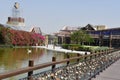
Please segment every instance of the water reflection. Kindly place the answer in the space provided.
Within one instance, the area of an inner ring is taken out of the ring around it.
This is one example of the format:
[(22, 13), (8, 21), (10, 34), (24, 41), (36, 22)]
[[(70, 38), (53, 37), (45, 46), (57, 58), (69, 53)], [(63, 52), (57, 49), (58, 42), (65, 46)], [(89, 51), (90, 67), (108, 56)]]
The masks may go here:
[(33, 53), (27, 54), (27, 48), (3, 48), (5, 49), (0, 49), (0, 73), (3, 72), (4, 72), (17, 69), (17, 68), (26, 67), (28, 63), (29, 58), (30, 59), (34, 59), (32, 60), (38, 61), (41, 56), (42, 58), (44, 51), (43, 49), (37, 49), (31, 48), (32, 52)]
[[(29, 48), (32, 52), (28, 54), (27, 51), (28, 48), (0, 48), (0, 73), (1, 73), (5, 72), (10, 71), (24, 67), (27, 67), (28, 65), (28, 61), (29, 59), (33, 59), (34, 61), (35, 66), (37, 64), (39, 64), (47, 62), (51, 62), (53, 56), (57, 57), (56, 58), (56, 60), (61, 60), (65, 58), (65, 56), (66, 58), (65, 53), (62, 53), (48, 50), (44, 49), (36, 48)], [(14, 78), (10, 80), (15, 80), (15, 78)]]

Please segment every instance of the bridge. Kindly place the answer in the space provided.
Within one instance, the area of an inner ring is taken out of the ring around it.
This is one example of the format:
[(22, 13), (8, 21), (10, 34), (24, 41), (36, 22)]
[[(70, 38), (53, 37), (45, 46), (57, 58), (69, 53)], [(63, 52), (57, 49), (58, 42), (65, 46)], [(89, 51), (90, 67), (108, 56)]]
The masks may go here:
[[(29, 75), (24, 78), (18, 80), (98, 80), (95, 78), (97, 78), (102, 75), (99, 73), (104, 73), (105, 71), (103, 70), (109, 71), (110, 65), (119, 60), (120, 58), (120, 51), (117, 49), (110, 49), (108, 50), (100, 51), (96, 52), (92, 52), (89, 54), (82, 55), (78, 54), (77, 55), (76, 57), (70, 57), (69, 54), (65, 54), (67, 55), (67, 58), (63, 60), (59, 61), (58, 60), (57, 62), (55, 57), (52, 58), (52, 62), (44, 63), (45, 64), (34, 65), (34, 61), (32, 60), (29, 61), (29, 66), (25, 68), (23, 68), (10, 72), (0, 74), (0, 80), (3, 79), (7, 78), (21, 74), (25, 73), (29, 73), (27, 74)], [(51, 70), (46, 71), (35, 74), (32, 72), (35, 70), (42, 69), (48, 67), (50, 67), (51, 65)], [(64, 65), (57, 67), (58, 64), (63, 64), (64, 62)], [(100, 79), (102, 79), (101, 77)], [(103, 80), (105, 80), (104, 78)], [(106, 80), (108, 80), (107, 78)]]

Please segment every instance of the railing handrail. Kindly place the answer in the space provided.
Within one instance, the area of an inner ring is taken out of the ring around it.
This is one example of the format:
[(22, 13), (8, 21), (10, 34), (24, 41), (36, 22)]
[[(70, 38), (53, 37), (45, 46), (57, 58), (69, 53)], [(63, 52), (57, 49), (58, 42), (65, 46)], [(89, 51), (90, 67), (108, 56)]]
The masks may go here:
[(20, 74), (27, 73), (27, 72), (39, 69), (51, 66), (55, 64), (58, 64), (66, 62), (71, 60), (78, 59), (84, 56), (79, 56), (81, 57), (76, 57), (68, 59), (60, 60), (62, 61), (49, 62), (41, 64), (35, 65), (33, 67), (29, 67), (21, 68), (18, 70), (8, 72), (2, 73), (0, 75), (0, 79), (9, 78), (7, 77), (15, 76)]
[(58, 61), (50, 62), (40, 64), (36, 65), (32, 66), (34, 67), (29, 67), (21, 68), (17, 70), (3, 73), (0, 74), (0, 79), (4, 79), (7, 78), (21, 74), (25, 73), (36, 70), (40, 69), (54, 65), (67, 62), (69, 61), (78, 59), (92, 56), (97, 55), (102, 53), (99, 52), (97, 53), (95, 53), (87, 55), (74, 57), (71, 58)]

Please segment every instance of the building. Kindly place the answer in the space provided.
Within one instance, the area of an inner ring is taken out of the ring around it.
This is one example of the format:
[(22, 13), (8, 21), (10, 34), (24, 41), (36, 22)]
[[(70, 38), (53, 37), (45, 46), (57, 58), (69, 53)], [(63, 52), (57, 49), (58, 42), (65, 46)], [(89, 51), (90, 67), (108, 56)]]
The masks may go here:
[(115, 47), (116, 48), (120, 47), (120, 28), (112, 28), (110, 29), (101, 30), (93, 31), (88, 31), (88, 32), (92, 37), (94, 39), (94, 43), (91, 45), (103, 46), (107, 46), (111, 48), (111, 47)]
[(96, 25), (93, 27), (97, 30), (103, 30), (107, 29), (105, 25)]
[(8, 18), (6, 25), (8, 27), (12, 27), (10, 28), (22, 30), (23, 28), (24, 26), (25, 28), (25, 20), (22, 16), (21, 18), (20, 11), (19, 3), (15, 2), (15, 3), (12, 10), (12, 15), (9, 17)]
[(75, 31), (78, 30), (78, 27), (76, 27), (64, 26), (59, 32), (55, 33), (54, 33), (58, 38), (58, 44), (60, 44), (65, 43), (70, 44), (70, 34)]
[(70, 44), (71, 43), (70, 38), (71, 33), (74, 31), (76, 31), (80, 29), (83, 30), (87, 31), (88, 34), (91, 35), (91, 36), (94, 40), (94, 42), (89, 45), (102, 46), (107, 46), (111, 48), (111, 47), (118, 48), (120, 47), (120, 27), (116, 28), (106, 29), (106, 26), (102, 25), (96, 25), (94, 26), (90, 24), (88, 24), (84, 27), (76, 27), (75, 29), (70, 27), (65, 27), (57, 33), (55, 34), (58, 38), (58, 44), (64, 44), (62, 43)]
[(57, 44), (57, 40), (58, 41), (55, 35), (50, 34), (46, 34), (45, 37), (45, 45), (52, 44)]
[(41, 31), (40, 27), (33, 27), (31, 31), (32, 32), (37, 33), (42, 35), (42, 31)]
[(111, 48), (112, 47), (116, 48), (120, 47), (120, 27), (118, 28), (114, 28), (106, 29), (106, 27), (102, 25), (103, 26), (99, 25), (97, 28), (99, 29), (96, 29), (96, 26), (92, 26), (88, 24), (88, 25), (80, 29), (85, 30), (86, 30), (89, 35), (92, 35), (90, 36), (94, 39), (94, 43), (91, 43), (91, 45), (100, 46), (107, 46)]

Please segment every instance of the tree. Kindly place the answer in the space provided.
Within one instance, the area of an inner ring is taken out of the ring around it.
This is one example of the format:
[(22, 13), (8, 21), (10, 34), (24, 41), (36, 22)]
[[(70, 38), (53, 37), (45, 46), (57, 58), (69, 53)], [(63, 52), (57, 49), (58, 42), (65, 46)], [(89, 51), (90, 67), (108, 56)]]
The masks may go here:
[(43, 44), (45, 39), (45, 37), (40, 34), (29, 32), (17, 30), (7, 28), (3, 27), (0, 27), (0, 44), (13, 45), (23, 46), (28, 45), (36, 45), (36, 43), (41, 44)]
[(92, 42), (93, 42), (93, 40), (90, 35), (86, 33), (87, 32), (83, 30), (80, 30), (73, 32), (70, 37), (71, 37), (71, 42), (77, 44), (82, 44), (83, 46), (84, 42), (89, 42), (87, 43)]
[(80, 40), (79, 36), (80, 38), (80, 34), (79, 33), (81, 32), (77, 31), (76, 31), (72, 33), (70, 37), (71, 37), (71, 42), (77, 44), (79, 44)]

